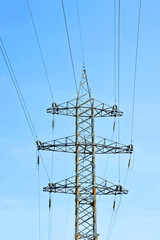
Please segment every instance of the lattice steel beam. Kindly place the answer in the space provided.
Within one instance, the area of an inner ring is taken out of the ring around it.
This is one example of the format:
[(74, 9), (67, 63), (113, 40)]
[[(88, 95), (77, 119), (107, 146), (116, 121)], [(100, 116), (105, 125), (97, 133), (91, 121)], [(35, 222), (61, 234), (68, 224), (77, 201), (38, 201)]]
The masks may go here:
[(38, 150), (44, 150), (57, 152), (76, 153), (76, 147), (80, 147), (80, 153), (85, 154), (92, 154), (92, 147), (95, 147), (95, 153), (98, 154), (108, 154), (127, 153), (132, 153), (133, 151), (133, 145), (125, 145), (120, 143), (96, 136), (95, 137), (96, 142), (94, 143), (92, 143), (92, 141), (87, 140), (84, 138), (82, 138), (82, 141), (77, 143), (75, 142), (76, 135), (72, 135), (64, 138), (60, 138), (55, 140), (50, 141), (41, 143), (42, 142), (37, 142)]
[[(113, 105), (112, 107), (106, 104), (95, 99), (90, 99), (93, 100), (94, 100), (94, 107), (92, 108), (94, 111), (94, 117), (115, 117), (122, 116), (123, 114), (123, 112), (122, 112), (117, 109), (117, 105)], [(65, 115), (69, 116), (76, 117), (76, 108), (77, 108), (76, 104), (77, 98), (57, 105), (56, 103), (53, 103), (51, 108), (49, 108), (47, 109), (47, 113), (57, 114), (61, 115)], [(84, 103), (80, 106), (82, 110), (83, 108), (83, 117), (90, 116), (92, 115), (84, 114), (86, 110), (87, 112), (89, 107), (90, 110), (91, 106), (86, 106), (86, 103)]]
[[(65, 179), (55, 183), (49, 183), (48, 186), (44, 187), (43, 190), (45, 192), (61, 193), (70, 194), (76, 194), (76, 189), (75, 176), (72, 176), (72, 177)], [(95, 186), (96, 192), (97, 190), (97, 195), (112, 195), (127, 194), (128, 192), (128, 190), (123, 189), (121, 185), (117, 185), (108, 181), (97, 176), (97, 182)], [(84, 189), (81, 184), (83, 183), (82, 179), (79, 183), (78, 187), (80, 191), (85, 191), (84, 195), (88, 195), (88, 193), (91, 189), (92, 191), (92, 184), (87, 190), (86, 188)]]

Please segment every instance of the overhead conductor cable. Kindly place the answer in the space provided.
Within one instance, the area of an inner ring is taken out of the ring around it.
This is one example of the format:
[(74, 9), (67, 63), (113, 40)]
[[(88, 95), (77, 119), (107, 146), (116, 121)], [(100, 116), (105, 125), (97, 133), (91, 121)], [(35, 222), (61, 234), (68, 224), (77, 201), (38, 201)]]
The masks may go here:
[(31, 9), (31, 7), (29, 1), (30, 0), (26, 0), (27, 2), (28, 7), (32, 23), (36, 38), (38, 46), (40, 53), (40, 54), (42, 61), (45, 73), (49, 88), (52, 99), (52, 100), (54, 99), (53, 96), (51, 85), (49, 78), (47, 69), (46, 64), (44, 59), (42, 50), (39, 39), (36, 27), (33, 16)]
[(84, 68), (85, 66), (84, 51), (83, 46), (82, 36), (81, 23), (80, 19), (79, 6), (78, 0), (76, 0), (77, 12), (78, 17), (79, 31), (80, 36), (81, 48), (83, 63)]
[(78, 93), (77, 83), (76, 78), (74, 65), (72, 53), (70, 40), (69, 35), (68, 27), (67, 22), (65, 11), (64, 4), (63, 0), (61, 0), (63, 13), (65, 25), (67, 37), (69, 49), (71, 62), (72, 66), (74, 80), (75, 84), (76, 92)]
[[(0, 41), (2, 46), (0, 46), (0, 49), (5, 62), (9, 73), (13, 84), (17, 94), (19, 100), (24, 113), (26, 119), (30, 130), (34, 141), (37, 145), (38, 138), (31, 118), (28, 110), (22, 93), (18, 83), (17, 79), (13, 70), (13, 68), (11, 64), (7, 53), (3, 42), (1, 38), (0, 37)], [(50, 179), (45, 165), (42, 157), (40, 153), (40, 158), (42, 162), (45, 172), (49, 181), (50, 181)]]
[[(132, 114), (131, 131), (131, 145), (133, 142), (133, 133), (134, 117), (135, 100), (136, 83), (137, 75), (137, 69), (138, 57), (139, 41), (140, 30), (141, 14), (142, 4), (142, 0), (140, 0), (139, 3), (138, 21), (137, 32), (136, 47), (135, 64), (134, 79), (133, 96), (132, 110)], [(107, 240), (110, 240), (113, 229), (115, 222), (118, 211), (117, 213), (117, 210), (112, 223), (107, 236)], [(128, 171), (130, 167), (131, 162), (131, 158), (130, 158), (128, 163), (128, 167), (126, 175), (124, 181), (124, 185), (123, 183), (124, 187), (127, 179), (128, 173)]]

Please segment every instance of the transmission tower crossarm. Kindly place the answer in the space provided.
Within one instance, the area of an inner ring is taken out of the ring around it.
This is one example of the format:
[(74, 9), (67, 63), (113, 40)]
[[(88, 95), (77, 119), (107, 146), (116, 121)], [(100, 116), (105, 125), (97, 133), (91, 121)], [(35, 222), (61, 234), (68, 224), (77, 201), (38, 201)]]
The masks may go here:
[(76, 153), (77, 149), (77, 147), (81, 147), (79, 148), (79, 152), (83, 154), (87, 153), (88, 154), (92, 154), (92, 149), (94, 146), (95, 150), (95, 153), (98, 154), (104, 154), (131, 153), (133, 152), (133, 145), (127, 145), (121, 144), (117, 142), (112, 141), (105, 138), (99, 137), (100, 136), (95, 136), (95, 142), (91, 142), (88, 140), (87, 142), (86, 138), (82, 138), (81, 142), (76, 143), (75, 139), (75, 135), (71, 135), (73, 136), (70, 136), (54, 140), (46, 142), (41, 143), (40, 141), (37, 146), (38, 148), (38, 150), (44, 150), (57, 152)]
[(117, 185), (113, 183), (109, 182), (109, 181), (99, 177), (97, 177), (97, 182), (94, 183), (94, 187), (92, 184), (89, 188), (84, 188), (83, 185), (83, 180), (79, 181), (79, 185), (76, 185), (75, 180), (75, 176), (72, 176), (72, 177), (65, 179), (55, 183), (49, 183), (48, 186), (44, 187), (42, 191), (47, 192), (71, 194), (75, 195), (76, 194), (76, 190), (78, 187), (79, 191), (84, 191), (86, 196), (88, 195), (88, 191), (89, 193), (92, 189), (93, 193), (92, 193), (94, 196), (94, 188), (96, 191), (96, 195), (114, 195), (127, 194), (129, 190), (125, 190), (121, 185)]
[[(85, 110), (92, 109), (94, 110), (94, 117), (118, 117), (123, 115), (123, 112), (122, 112), (117, 109), (117, 105), (110, 106), (106, 104), (95, 99), (94, 100), (94, 106), (86, 106), (86, 104), (88, 101), (88, 105), (92, 99), (90, 99), (87, 101), (78, 106), (79, 107), (84, 111), (81, 115), (84, 117), (88, 116), (88, 113), (86, 114)], [(56, 103), (52, 103), (52, 107), (47, 109), (47, 113), (55, 114), (59, 115), (63, 115), (76, 117), (76, 110), (77, 106), (76, 105), (76, 100), (78, 99), (73, 99), (71, 100), (57, 105)], [(89, 117), (92, 117), (90, 114)]]

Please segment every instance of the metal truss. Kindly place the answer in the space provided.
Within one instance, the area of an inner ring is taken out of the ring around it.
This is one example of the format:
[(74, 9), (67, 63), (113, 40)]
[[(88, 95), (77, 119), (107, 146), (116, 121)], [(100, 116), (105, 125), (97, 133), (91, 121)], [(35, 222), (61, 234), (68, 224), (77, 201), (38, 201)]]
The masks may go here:
[[(122, 116), (123, 114), (124, 113), (118, 110), (117, 109), (117, 105), (113, 105), (112, 107), (104, 103), (94, 99), (90, 99), (90, 100), (94, 100), (94, 107), (92, 108), (94, 111), (94, 117), (113, 117)], [(76, 117), (77, 102), (77, 98), (71, 100), (57, 105), (56, 103), (53, 103), (51, 108), (49, 108), (47, 109), (47, 113), (48, 113), (71, 116)], [(78, 107), (81, 107), (81, 117), (91, 117), (91, 115), (89, 111), (88, 113), (88, 108), (91, 109), (91, 106), (86, 106), (87, 101), (83, 103)]]
[(93, 143), (88, 141), (87, 141), (84, 137), (82, 141), (76, 144), (75, 138), (76, 140), (76, 135), (72, 135), (67, 137), (54, 140), (46, 142), (40, 143), (38, 143), (38, 150), (45, 150), (58, 152), (75, 153), (76, 153), (76, 146), (81, 147), (79, 151), (80, 151), (81, 154), (92, 154), (92, 147), (95, 147), (95, 153), (98, 154), (108, 154), (127, 153), (132, 153), (133, 149), (133, 146), (131, 145), (126, 145), (115, 142), (102, 137), (96, 136), (95, 137), (96, 140), (94, 144)]
[(37, 141), (37, 146), (38, 150), (44, 150), (58, 152), (75, 153), (75, 176), (66, 179), (55, 183), (49, 183), (43, 190), (47, 192), (73, 194), (75, 195), (75, 240), (98, 240), (97, 228), (96, 205), (96, 195), (109, 195), (126, 194), (129, 192), (121, 187), (123, 186), (114, 184), (108, 181), (98, 177), (96, 177), (96, 173), (95, 154), (113, 154), (132, 153), (133, 149), (133, 145), (124, 145), (95, 135), (94, 128), (94, 122), (96, 117), (118, 117), (123, 115), (123, 113), (117, 109), (116, 104), (112, 107), (108, 106), (108, 105), (98, 101), (91, 97), (91, 93), (89, 88), (86, 70), (83, 70), (79, 91), (77, 95), (77, 98), (58, 105), (54, 102), (51, 108), (47, 109), (48, 113), (71, 116), (76, 117), (76, 124), (75, 135), (51, 141), (43, 142)]
[[(72, 177), (65, 179), (55, 183), (49, 183), (48, 186), (43, 188), (43, 191), (46, 192), (60, 193), (73, 194), (75, 195), (76, 193), (76, 189), (75, 176), (72, 176)], [(97, 196), (98, 195), (112, 195), (127, 194), (128, 192), (128, 190), (123, 189), (121, 185), (115, 185), (115, 184), (108, 181), (97, 176), (96, 178), (97, 178), (96, 186), (95, 187)], [(83, 184), (83, 182), (82, 180), (79, 184), (78, 189), (79, 187), (79, 191), (84, 191), (84, 195), (88, 195), (88, 191), (89, 193), (92, 189), (92, 185), (87, 189), (88, 188), (83, 189), (81, 184)]]

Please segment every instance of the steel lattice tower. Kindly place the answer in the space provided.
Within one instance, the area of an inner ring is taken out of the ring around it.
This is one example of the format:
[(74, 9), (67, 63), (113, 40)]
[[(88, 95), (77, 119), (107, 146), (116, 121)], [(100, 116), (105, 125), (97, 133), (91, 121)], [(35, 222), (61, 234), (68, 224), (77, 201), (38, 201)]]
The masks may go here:
[(133, 145), (125, 145), (96, 136), (94, 130), (94, 119), (97, 117), (116, 117), (122, 116), (122, 112), (118, 110), (116, 105), (111, 107), (103, 103), (92, 98), (90, 89), (89, 88), (86, 71), (84, 68), (82, 75), (78, 95), (77, 93), (77, 98), (58, 105), (53, 103), (51, 108), (47, 109), (48, 113), (72, 116), (76, 118), (76, 128), (75, 135), (43, 143), (37, 142), (38, 150), (44, 150), (62, 152), (75, 153), (75, 176), (63, 180), (55, 183), (49, 183), (43, 190), (47, 192), (74, 194), (75, 196), (75, 240), (83, 239), (84, 240), (97, 240), (98, 238), (97, 230), (96, 207), (96, 195), (107, 195), (128, 194), (127, 190), (123, 189), (121, 185), (117, 185), (96, 176), (95, 154), (105, 154), (132, 153), (133, 149)]

